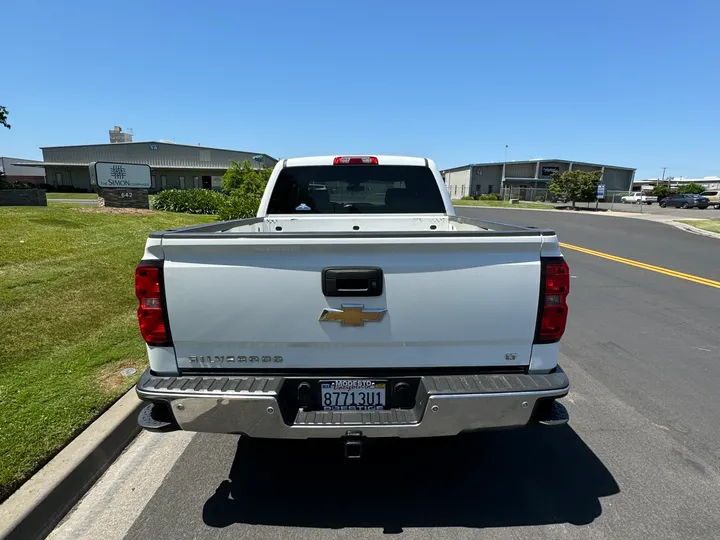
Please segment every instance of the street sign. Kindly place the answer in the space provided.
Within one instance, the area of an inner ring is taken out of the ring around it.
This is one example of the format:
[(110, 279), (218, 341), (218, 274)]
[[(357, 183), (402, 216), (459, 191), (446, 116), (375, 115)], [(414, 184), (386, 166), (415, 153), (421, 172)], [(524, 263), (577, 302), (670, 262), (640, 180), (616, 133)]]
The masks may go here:
[(596, 198), (599, 199), (604, 199), (605, 197), (605, 184), (599, 184), (597, 185), (597, 189)]

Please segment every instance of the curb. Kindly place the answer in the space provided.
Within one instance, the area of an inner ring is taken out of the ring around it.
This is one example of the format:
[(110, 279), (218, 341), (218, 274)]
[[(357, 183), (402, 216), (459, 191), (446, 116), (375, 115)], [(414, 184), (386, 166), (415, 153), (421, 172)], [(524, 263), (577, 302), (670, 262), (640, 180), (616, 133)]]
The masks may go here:
[(720, 239), (720, 233), (716, 233), (709, 231), (704, 230), (693, 226), (686, 223), (682, 223), (674, 221), (673, 220), (665, 223), (686, 232), (716, 239)]
[(136, 420), (143, 403), (136, 395), (134, 386), (111, 407), (84, 430), (50, 461), (4, 502), (0, 508), (0, 540), (23, 540), (45, 538), (83, 496), (140, 431)]

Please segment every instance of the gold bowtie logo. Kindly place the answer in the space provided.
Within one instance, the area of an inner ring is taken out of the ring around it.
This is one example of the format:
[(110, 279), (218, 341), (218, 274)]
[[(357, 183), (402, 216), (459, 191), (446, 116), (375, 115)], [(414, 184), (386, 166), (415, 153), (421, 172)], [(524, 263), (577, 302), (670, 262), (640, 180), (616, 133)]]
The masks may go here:
[(363, 326), (367, 322), (379, 322), (383, 319), (386, 309), (364, 309), (364, 306), (359, 304), (343, 304), (339, 310), (330, 308), (324, 309), (319, 319), (320, 322), (340, 322), (342, 326)]

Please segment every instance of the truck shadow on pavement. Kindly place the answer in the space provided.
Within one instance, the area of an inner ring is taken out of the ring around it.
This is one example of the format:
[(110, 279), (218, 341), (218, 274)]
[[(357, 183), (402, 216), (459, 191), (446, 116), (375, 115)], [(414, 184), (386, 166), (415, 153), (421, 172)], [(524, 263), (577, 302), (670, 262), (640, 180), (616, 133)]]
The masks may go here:
[(504, 527), (567, 523), (578, 525), (589, 524), (602, 513), (599, 498), (619, 493), (619, 488), (612, 475), (598, 458), (569, 426), (546, 429), (524, 429), (473, 434), (455, 438), (423, 440), (382, 440), (367, 445), (362, 460), (345, 460), (339, 441), (276, 441), (240, 439), (228, 480), (224, 480), (204, 505), (203, 518), (207, 526), (224, 527), (237, 523), (300, 527), (333, 528), (358, 527), (383, 528), (386, 533), (399, 533), (406, 527)]

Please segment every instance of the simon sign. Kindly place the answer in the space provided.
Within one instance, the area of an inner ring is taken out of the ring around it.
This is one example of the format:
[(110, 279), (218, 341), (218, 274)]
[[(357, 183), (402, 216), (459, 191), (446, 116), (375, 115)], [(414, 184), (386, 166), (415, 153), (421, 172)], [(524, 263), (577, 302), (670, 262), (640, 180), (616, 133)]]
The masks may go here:
[(91, 183), (103, 188), (133, 188), (146, 189), (151, 188), (151, 182), (150, 167), (147, 165), (101, 162), (95, 162), (90, 165), (90, 171)]

